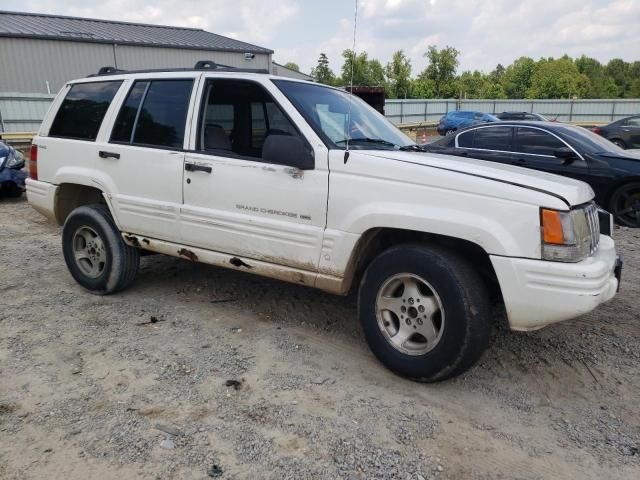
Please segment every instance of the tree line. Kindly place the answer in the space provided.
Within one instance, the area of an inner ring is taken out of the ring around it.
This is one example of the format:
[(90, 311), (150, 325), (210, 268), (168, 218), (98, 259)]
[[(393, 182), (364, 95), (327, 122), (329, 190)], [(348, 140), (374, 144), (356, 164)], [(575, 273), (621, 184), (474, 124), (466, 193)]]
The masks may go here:
[[(559, 58), (541, 58), (537, 61), (524, 55), (506, 67), (499, 64), (489, 73), (468, 70), (458, 73), (460, 51), (450, 46), (439, 49), (435, 46), (430, 46), (425, 54), (427, 65), (417, 76), (413, 76), (411, 62), (401, 49), (395, 52), (386, 66), (376, 59), (370, 58), (366, 51), (355, 54), (350, 50), (345, 50), (341, 53), (344, 60), (339, 76), (331, 68), (326, 54), (321, 53), (311, 74), (318, 82), (335, 86), (350, 85), (353, 66), (353, 84), (361, 86), (384, 86), (387, 98), (482, 98), (486, 99), (631, 98), (640, 98), (640, 61), (626, 62), (621, 59), (613, 59), (605, 64), (585, 55), (575, 59), (565, 55)], [(297, 65), (287, 64), (298, 70)]]

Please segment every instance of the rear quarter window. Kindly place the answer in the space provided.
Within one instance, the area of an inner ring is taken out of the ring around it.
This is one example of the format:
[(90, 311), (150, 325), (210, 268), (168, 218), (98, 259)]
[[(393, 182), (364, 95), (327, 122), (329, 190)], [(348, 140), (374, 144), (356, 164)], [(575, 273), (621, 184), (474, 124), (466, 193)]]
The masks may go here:
[(49, 136), (74, 139), (94, 141), (97, 135), (107, 110), (122, 83), (121, 81), (107, 81), (105, 82), (97, 82), (74, 84), (70, 89), (56, 114), (49, 132)]

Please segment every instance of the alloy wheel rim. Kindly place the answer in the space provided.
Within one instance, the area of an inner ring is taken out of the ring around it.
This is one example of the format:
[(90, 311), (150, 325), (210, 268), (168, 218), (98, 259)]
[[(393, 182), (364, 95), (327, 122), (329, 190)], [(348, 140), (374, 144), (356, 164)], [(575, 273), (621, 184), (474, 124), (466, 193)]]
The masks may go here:
[(419, 276), (411, 273), (401, 273), (388, 278), (380, 288), (376, 300), (376, 312), (378, 327), (385, 338), (393, 348), (405, 354), (415, 356), (425, 354), (437, 346), (443, 335), (445, 324), (445, 314), (441, 299), (435, 289), (425, 280)]
[(75, 262), (78, 267), (85, 276), (92, 278), (97, 278), (103, 273), (106, 262), (106, 255), (104, 243), (101, 237), (97, 234), (95, 230), (86, 226), (78, 228), (74, 234), (72, 243)]
[(640, 227), (640, 190), (636, 189), (627, 189), (629, 190), (624, 190), (618, 195), (614, 204), (614, 215), (621, 224), (632, 227)]

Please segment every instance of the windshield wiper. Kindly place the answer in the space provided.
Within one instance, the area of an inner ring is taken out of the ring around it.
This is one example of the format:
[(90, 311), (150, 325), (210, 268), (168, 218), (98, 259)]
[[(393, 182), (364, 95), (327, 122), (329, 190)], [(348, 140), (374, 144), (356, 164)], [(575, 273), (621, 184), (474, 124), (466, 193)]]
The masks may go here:
[(400, 146), (398, 150), (405, 151), (425, 152), (427, 151), (424, 147), (424, 146), (416, 144), (410, 144), (412, 145)]
[(380, 138), (360, 137), (354, 138), (341, 140), (335, 142), (336, 144), (340, 144), (349, 142), (350, 143), (363, 142), (368, 143), (372, 143), (389, 146), (394, 147), (399, 147), (394, 143)]
[(373, 143), (386, 146), (395, 147), (402, 151), (415, 151), (422, 152), (426, 151), (420, 145), (414, 144), (403, 146), (398, 145), (392, 142), (379, 138), (363, 137), (354, 138), (341, 140), (334, 142), (337, 144), (348, 143), (346, 142), (353, 143), (361, 142), (368, 143)]

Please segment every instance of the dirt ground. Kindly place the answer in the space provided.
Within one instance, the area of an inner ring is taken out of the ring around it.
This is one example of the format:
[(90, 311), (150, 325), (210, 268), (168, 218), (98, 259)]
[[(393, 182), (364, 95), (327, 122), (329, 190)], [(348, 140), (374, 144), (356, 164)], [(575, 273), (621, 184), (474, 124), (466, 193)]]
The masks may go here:
[(25, 200), (0, 200), (0, 478), (5, 479), (255, 479), (537, 479), (640, 479), (640, 283), (640, 231), (617, 229), (616, 238), (626, 261), (622, 290), (617, 298), (588, 315), (529, 334), (507, 332), (498, 311), (492, 345), (475, 368), (455, 380), (433, 385), (416, 384), (393, 375), (377, 362), (363, 341), (353, 298), (339, 298), (302, 287), (158, 255), (143, 258), (139, 278), (129, 290), (113, 296), (97, 297), (83, 291), (68, 274), (61, 253), (59, 229), (30, 208)]

